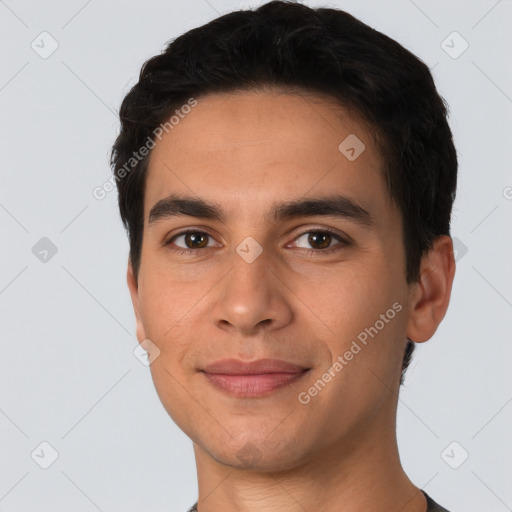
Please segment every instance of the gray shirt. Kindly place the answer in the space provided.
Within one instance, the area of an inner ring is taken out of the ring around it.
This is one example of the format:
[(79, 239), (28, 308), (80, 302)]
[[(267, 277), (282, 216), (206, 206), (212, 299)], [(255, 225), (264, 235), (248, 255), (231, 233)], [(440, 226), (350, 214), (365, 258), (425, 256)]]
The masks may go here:
[[(449, 512), (449, 511), (438, 504), (424, 491), (422, 491), (425, 496), (427, 503), (427, 508), (426, 512)], [(189, 510), (188, 512), (198, 512), (197, 507), (197, 501)]]

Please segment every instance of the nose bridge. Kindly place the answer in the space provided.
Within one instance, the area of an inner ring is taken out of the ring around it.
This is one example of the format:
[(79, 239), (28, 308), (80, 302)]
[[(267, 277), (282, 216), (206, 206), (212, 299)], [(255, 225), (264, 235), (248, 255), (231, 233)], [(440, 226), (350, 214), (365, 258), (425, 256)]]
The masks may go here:
[(273, 274), (269, 266), (269, 255), (263, 253), (263, 249), (257, 256), (255, 252), (256, 248), (249, 242), (244, 242), (238, 246), (231, 259), (231, 268), (230, 277), (228, 280), (228, 287), (225, 291), (225, 299), (236, 300), (241, 304), (250, 302), (258, 303), (269, 299), (272, 292), (270, 279)]
[(232, 232), (234, 245), (231, 255), (232, 274), (234, 280), (265, 280), (270, 270), (268, 267), (271, 257), (269, 246), (264, 247), (267, 235), (264, 226), (263, 230), (259, 221), (255, 223), (255, 217), (261, 215), (261, 212), (254, 211), (254, 201), (253, 204), (241, 209), (242, 213), (238, 218)]
[(214, 309), (214, 322), (220, 327), (227, 327), (248, 333), (264, 325), (268, 328), (276, 328), (286, 324), (291, 318), (290, 306), (271, 265), (271, 256), (254, 240), (246, 239), (236, 247), (231, 256), (231, 270), (226, 280), (223, 281), (221, 295)]

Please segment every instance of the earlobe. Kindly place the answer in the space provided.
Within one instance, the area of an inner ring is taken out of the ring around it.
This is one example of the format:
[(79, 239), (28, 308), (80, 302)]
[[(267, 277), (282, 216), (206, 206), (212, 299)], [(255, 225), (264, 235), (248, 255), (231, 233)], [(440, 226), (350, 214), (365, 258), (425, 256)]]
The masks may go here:
[(129, 290), (136, 319), (136, 333), (139, 343), (146, 339), (146, 335), (144, 327), (142, 322), (139, 299), (139, 291), (137, 281), (135, 277), (131, 260), (128, 261), (127, 276), (127, 282)]
[(424, 342), (430, 339), (434, 334), (446, 313), (449, 303), (455, 271), (455, 264), (452, 238), (446, 235), (441, 235), (434, 241), (432, 249), (423, 257), (422, 261), (419, 281), (413, 285), (409, 307), (409, 315), (407, 329), (407, 337), (416, 342)]

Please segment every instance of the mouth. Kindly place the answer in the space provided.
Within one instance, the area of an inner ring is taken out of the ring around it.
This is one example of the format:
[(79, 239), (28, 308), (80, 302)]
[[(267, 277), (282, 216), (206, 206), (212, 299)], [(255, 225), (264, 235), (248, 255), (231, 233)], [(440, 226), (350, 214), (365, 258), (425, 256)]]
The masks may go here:
[(207, 366), (201, 371), (212, 386), (221, 391), (235, 397), (258, 397), (265, 396), (290, 385), (302, 379), (312, 369), (275, 359), (262, 359), (252, 362), (245, 362), (233, 359), (219, 361)]

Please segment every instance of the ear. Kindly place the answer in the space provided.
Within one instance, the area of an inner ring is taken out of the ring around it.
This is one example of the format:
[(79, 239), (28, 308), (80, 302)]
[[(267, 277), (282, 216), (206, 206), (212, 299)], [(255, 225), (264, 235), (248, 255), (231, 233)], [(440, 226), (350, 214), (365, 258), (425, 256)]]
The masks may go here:
[(441, 235), (434, 241), (433, 246), (429, 252), (423, 256), (421, 265), (419, 281), (411, 285), (410, 293), (409, 314), (407, 326), (407, 337), (415, 342), (425, 342), (431, 338), (444, 317), (448, 307), (455, 271), (455, 262), (453, 250), (453, 243), (451, 237), (446, 235)]
[(130, 293), (136, 319), (136, 333), (139, 343), (146, 339), (146, 335), (144, 327), (142, 321), (140, 310), (139, 297), (138, 285), (135, 277), (131, 261), (129, 258), (128, 263), (127, 278), (127, 282)]

